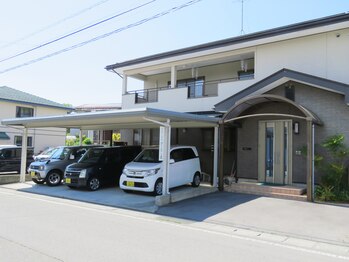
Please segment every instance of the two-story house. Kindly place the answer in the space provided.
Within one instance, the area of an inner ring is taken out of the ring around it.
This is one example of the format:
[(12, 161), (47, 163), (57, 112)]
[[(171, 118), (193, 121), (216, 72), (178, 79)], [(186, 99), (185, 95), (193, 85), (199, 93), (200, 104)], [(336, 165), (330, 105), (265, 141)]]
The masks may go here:
[[(105, 69), (123, 76), (122, 97), (122, 109), (147, 107), (215, 116), (223, 116), (222, 125), (226, 126), (220, 136), (224, 149), (221, 159), (224, 166), (224, 174), (234, 173), (239, 177), (253, 179), (263, 182), (279, 184), (306, 183), (307, 174), (311, 166), (301, 154), (300, 148), (307, 146), (309, 155), (314, 144), (320, 143), (330, 135), (341, 133), (349, 140), (349, 13), (336, 15), (208, 43), (109, 65)], [(212, 160), (213, 129), (172, 129), (172, 143), (194, 145), (200, 150), (203, 171), (212, 175)], [(141, 129), (129, 134), (130, 143), (157, 144), (159, 135), (157, 129)], [(130, 77), (144, 82), (144, 88), (133, 92), (128, 84)]]
[[(61, 115), (72, 111), (72, 108), (63, 105), (37, 96), (33, 95), (5, 86), (0, 86), (0, 119), (11, 118), (34, 117), (40, 116)], [(37, 128), (28, 130), (28, 138), (27, 143), (29, 147), (34, 147), (34, 152), (37, 153), (50, 146), (57, 146), (65, 144), (66, 133), (66, 129), (60, 128), (53, 128)], [(21, 129), (8, 126), (0, 125), (0, 145), (22, 145), (22, 138), (23, 132)]]

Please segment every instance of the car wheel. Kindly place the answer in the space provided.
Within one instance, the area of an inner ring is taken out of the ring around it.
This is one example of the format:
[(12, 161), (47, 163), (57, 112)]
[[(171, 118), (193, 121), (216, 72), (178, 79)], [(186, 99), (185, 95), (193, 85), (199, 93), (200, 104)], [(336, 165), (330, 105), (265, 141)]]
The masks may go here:
[(193, 176), (192, 187), (198, 187), (200, 184), (201, 180), (200, 175), (199, 173), (195, 173), (194, 178)]
[(45, 181), (43, 180), (39, 180), (35, 178), (32, 178), (32, 181), (37, 184), (44, 184)]
[(52, 171), (47, 175), (46, 179), (47, 185), (52, 186), (57, 186), (62, 182), (62, 178), (61, 174), (57, 171)]
[(87, 182), (87, 186), (90, 191), (95, 191), (99, 189), (100, 187), (100, 180), (98, 178), (94, 177), (90, 178)]
[(163, 189), (163, 183), (162, 179), (158, 179), (155, 184), (154, 187), (154, 195), (162, 195)]

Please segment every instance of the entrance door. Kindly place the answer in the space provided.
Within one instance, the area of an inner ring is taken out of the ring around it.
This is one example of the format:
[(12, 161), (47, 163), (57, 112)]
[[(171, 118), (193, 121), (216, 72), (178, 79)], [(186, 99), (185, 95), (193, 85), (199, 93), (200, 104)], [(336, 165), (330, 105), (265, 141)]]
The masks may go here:
[(292, 167), (291, 163), (292, 149), (292, 120), (276, 120), (274, 121), (259, 121), (258, 162), (258, 180), (262, 182), (278, 184), (292, 184)]

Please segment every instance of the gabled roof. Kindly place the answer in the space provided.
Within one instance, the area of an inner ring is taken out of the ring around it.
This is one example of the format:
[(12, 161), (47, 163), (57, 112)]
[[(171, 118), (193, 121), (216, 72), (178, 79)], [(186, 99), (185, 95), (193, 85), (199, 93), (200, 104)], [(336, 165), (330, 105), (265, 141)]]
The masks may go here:
[(271, 75), (254, 84), (239, 92), (220, 102), (215, 105), (215, 110), (218, 112), (225, 112), (235, 105), (236, 102), (248, 96), (264, 93), (282, 84), (291, 80), (327, 90), (343, 94), (345, 98), (346, 103), (349, 104), (349, 85), (319, 77), (295, 71), (287, 69), (283, 69)]
[(333, 24), (349, 21), (349, 13), (343, 13), (334, 15), (321, 18), (293, 24), (253, 33), (212, 42), (207, 43), (190, 47), (148, 56), (135, 59), (106, 66), (105, 69), (108, 70), (112, 70), (124, 67), (162, 59), (167, 58), (203, 51), (207, 50), (251, 41), (285, 34), (318, 27), (321, 27)]
[(16, 102), (28, 104), (33, 105), (38, 105), (42, 106), (60, 108), (62, 109), (73, 110), (73, 108), (45, 99), (25, 92), (21, 91), (5, 86), (0, 86), (0, 100), (11, 102)]

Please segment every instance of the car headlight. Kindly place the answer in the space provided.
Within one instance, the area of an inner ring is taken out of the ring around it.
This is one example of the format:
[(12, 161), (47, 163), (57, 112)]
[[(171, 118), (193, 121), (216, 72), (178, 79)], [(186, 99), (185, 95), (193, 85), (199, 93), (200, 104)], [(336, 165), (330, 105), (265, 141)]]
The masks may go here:
[(122, 172), (123, 174), (128, 175), (128, 169), (124, 168)]
[(41, 171), (42, 171), (46, 168), (44, 167), (46, 166), (43, 165), (39, 166), (38, 170)]
[(147, 176), (156, 175), (160, 169), (161, 168), (158, 168), (154, 169), (143, 171), (144, 176)]
[(88, 170), (84, 169), (80, 171), (79, 178), (85, 178), (86, 176), (87, 171)]

